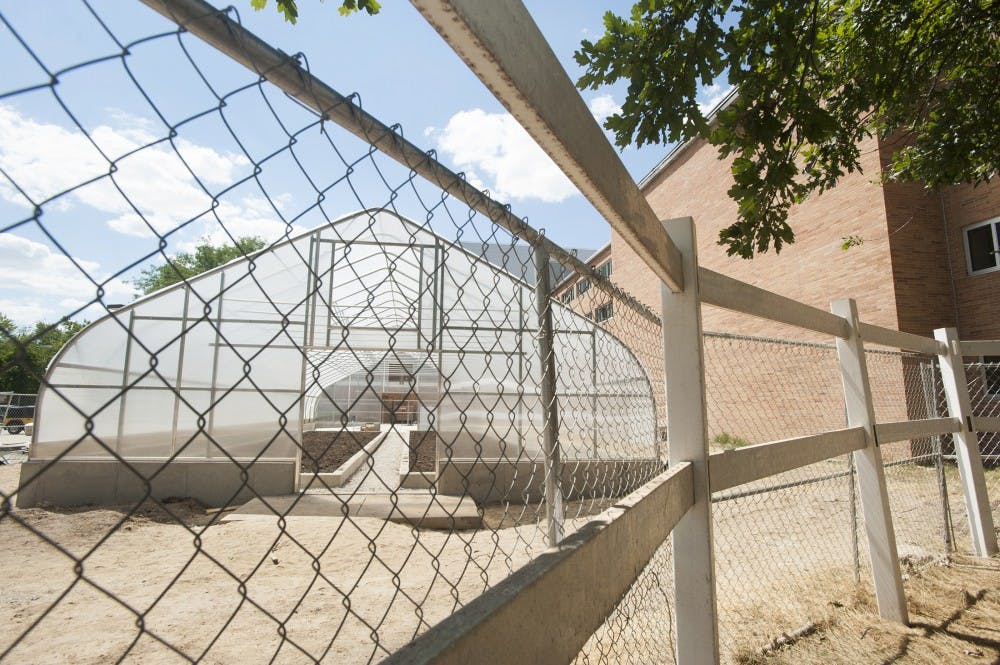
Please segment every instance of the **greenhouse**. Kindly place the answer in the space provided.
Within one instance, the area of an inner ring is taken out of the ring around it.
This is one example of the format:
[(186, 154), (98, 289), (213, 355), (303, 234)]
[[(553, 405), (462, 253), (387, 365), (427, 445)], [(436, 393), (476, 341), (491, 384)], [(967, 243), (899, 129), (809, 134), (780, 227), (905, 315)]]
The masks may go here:
[[(156, 496), (191, 496), (211, 505), (253, 495), (290, 494), (299, 489), (303, 433), (318, 428), (349, 430), (404, 426), (436, 434), (435, 475), (439, 493), (477, 493), (468, 480), (477, 468), (487, 469), (494, 481), (476, 500), (496, 500), (536, 482), (543, 449), (536, 289), (521, 261), (487, 262), (482, 255), (507, 255), (494, 244), (475, 252), (389, 210), (357, 212), (125, 305), (86, 327), (52, 361), (38, 403), (38, 420), (21, 482), (49, 468), (19, 493), (18, 504), (125, 502), (144, 495), (147, 479)], [(551, 300), (559, 413), (558, 448), (578, 494), (586, 493), (584, 476), (602, 474), (605, 489), (610, 475), (637, 464), (659, 465), (655, 403), (647, 372), (626, 344), (596, 323)]]

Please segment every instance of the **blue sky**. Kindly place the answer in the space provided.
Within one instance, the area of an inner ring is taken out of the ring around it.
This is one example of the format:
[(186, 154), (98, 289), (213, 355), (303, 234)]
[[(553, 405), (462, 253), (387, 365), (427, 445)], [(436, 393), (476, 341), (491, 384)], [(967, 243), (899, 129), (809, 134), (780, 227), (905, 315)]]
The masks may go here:
[[(134, 290), (129, 284), (143, 265), (161, 260), (159, 233), (167, 255), (193, 247), (202, 237), (223, 243), (228, 235), (262, 235), (270, 240), (320, 224), (330, 217), (393, 201), (403, 213), (422, 221), (431, 209), (436, 230), (447, 236), (491, 232), (483, 224), (464, 225), (462, 207), (449, 207), (456, 220), (449, 220), (433, 187), (415, 182), (390, 160), (369, 156), (366, 144), (331, 127), (323, 133), (313, 117), (280, 95), (256, 88), (253, 75), (189, 35), (142, 39), (171, 31), (171, 24), (137, 2), (94, 0), (95, 18), (80, 0), (50, 0), (34, 3), (0, 0), (0, 13), (13, 31), (0, 24), (0, 56), (7, 65), (0, 79), (0, 201), (0, 311), (24, 324), (76, 312), (79, 318), (93, 318), (95, 283), (103, 285), (106, 302), (128, 302)], [(566, 247), (598, 248), (609, 240), (608, 226), (408, 2), (384, 2), (380, 15), (340, 17), (335, 0), (302, 0), (299, 24), (289, 25), (271, 8), (255, 13), (246, 0), (234, 3), (245, 26), (286, 53), (304, 52), (311, 71), (341, 93), (357, 92), (365, 109), (388, 124), (399, 123), (410, 141), (437, 152), (441, 162), (467, 176)], [(627, 13), (629, 2), (586, 3), (557, 0), (533, 0), (525, 3), (573, 79), (580, 73), (571, 56), (582, 39), (600, 36), (604, 9)], [(666, 146), (622, 150), (622, 159), (634, 177), (640, 178), (664, 156)], [(624, 85), (582, 94), (597, 118), (611, 113), (624, 97)], [(705, 90), (704, 101), (709, 105), (720, 91)], [(137, 41), (124, 59), (119, 45)], [(47, 72), (59, 72), (57, 85), (49, 86)], [(115, 178), (108, 177), (109, 160), (115, 161)], [(43, 211), (37, 222), (31, 212), (37, 204)]]

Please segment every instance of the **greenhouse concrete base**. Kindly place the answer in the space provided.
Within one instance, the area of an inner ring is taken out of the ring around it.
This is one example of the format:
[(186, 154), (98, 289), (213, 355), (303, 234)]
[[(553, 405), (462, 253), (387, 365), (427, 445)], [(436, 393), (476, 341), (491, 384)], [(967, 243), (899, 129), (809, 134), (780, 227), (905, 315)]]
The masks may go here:
[[(145, 478), (151, 478), (152, 496), (159, 499), (171, 497), (195, 499), (207, 506), (214, 507), (242, 503), (258, 495), (280, 495), (294, 492), (295, 461), (262, 461), (254, 463), (247, 471), (247, 483), (254, 491), (248, 489), (241, 478), (241, 468), (229, 460), (215, 461), (175, 461), (163, 468), (163, 461), (131, 461), (130, 465)], [(56, 462), (38, 460), (22, 463), (20, 480), (21, 490), (17, 493), (16, 505), (20, 508), (32, 507), (42, 503), (65, 506), (92, 504), (113, 505), (137, 502), (146, 495), (145, 483), (138, 475), (117, 461), (63, 460)], [(29, 483), (42, 470), (46, 471)]]

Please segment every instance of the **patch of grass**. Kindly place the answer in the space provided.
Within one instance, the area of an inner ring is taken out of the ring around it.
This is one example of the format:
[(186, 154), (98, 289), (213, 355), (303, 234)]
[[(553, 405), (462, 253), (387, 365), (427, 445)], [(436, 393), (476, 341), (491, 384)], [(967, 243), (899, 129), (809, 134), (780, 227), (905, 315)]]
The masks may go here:
[(712, 442), (714, 444), (729, 449), (739, 448), (751, 445), (751, 442), (741, 437), (730, 434), (726, 432), (722, 432), (713, 437)]

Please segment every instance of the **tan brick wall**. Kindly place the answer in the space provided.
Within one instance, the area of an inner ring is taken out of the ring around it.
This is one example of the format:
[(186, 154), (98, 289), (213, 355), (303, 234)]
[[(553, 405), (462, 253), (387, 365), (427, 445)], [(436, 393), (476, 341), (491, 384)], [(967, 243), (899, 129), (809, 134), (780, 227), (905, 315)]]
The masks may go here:
[[(887, 226), (885, 193), (877, 181), (881, 163), (875, 140), (861, 145), (863, 173), (848, 174), (836, 188), (795, 207), (788, 218), (797, 240), (777, 254), (773, 250), (749, 261), (729, 256), (718, 242), (719, 231), (736, 219), (736, 205), (726, 194), (732, 182), (728, 162), (719, 160), (716, 151), (704, 142), (690, 147), (644, 189), (651, 204), (661, 219), (691, 215), (697, 227), (700, 265), (825, 310), (833, 299), (855, 297), (864, 321), (895, 328), (898, 320), (892, 257)], [(756, 442), (823, 431), (844, 425), (843, 398), (835, 352), (767, 343), (711, 340), (706, 343), (706, 388), (709, 405), (711, 437), (724, 432)], [(829, 338), (788, 326), (714, 308), (704, 308), (704, 330), (829, 343)], [(658, 306), (658, 285), (644, 265), (618, 235), (611, 235), (617, 281), (654, 309)], [(879, 395), (899, 394), (903, 379), (900, 366), (894, 371), (883, 369), (877, 378)], [(887, 399), (879, 408), (881, 420), (906, 419), (905, 400)], [(841, 247), (843, 236), (860, 235), (865, 243), (845, 251)]]
[[(935, 328), (955, 325), (955, 311), (947, 244), (940, 194), (917, 183), (889, 183), (883, 186), (883, 190), (892, 264), (892, 279), (895, 285), (898, 329), (931, 337)], [(880, 143), (880, 156), (883, 167), (888, 165), (895, 143)]]
[[(885, 223), (885, 206), (881, 186), (871, 183), (879, 171), (879, 157), (873, 140), (861, 146), (864, 174), (849, 174), (835, 189), (810, 199), (793, 209), (788, 220), (796, 235), (796, 242), (776, 254), (773, 250), (750, 260), (726, 256), (725, 248), (717, 243), (719, 231), (736, 220), (736, 205), (726, 193), (732, 183), (728, 161), (720, 161), (714, 148), (703, 141), (687, 149), (644, 190), (654, 210), (663, 219), (691, 215), (697, 227), (700, 264), (738, 279), (827, 310), (832, 299), (855, 297), (864, 320), (894, 328), (897, 322), (896, 303), (892, 286), (890, 252)], [(829, 340), (770, 322), (718, 310), (705, 309), (704, 329), (760, 335), (802, 338), (819, 341)], [(620, 283), (635, 286), (637, 297), (652, 305), (657, 295), (655, 280), (649, 279), (640, 260), (617, 235), (612, 234), (612, 250)], [(846, 251), (841, 249), (841, 237), (854, 234), (865, 238), (864, 244)]]
[[(876, 181), (889, 153), (873, 139), (861, 145), (863, 173), (848, 174), (836, 188), (796, 206), (788, 218), (798, 240), (777, 254), (772, 251), (749, 261), (728, 256), (717, 242), (719, 231), (735, 219), (736, 207), (726, 193), (731, 184), (729, 162), (719, 160), (713, 147), (701, 142), (686, 149), (643, 190), (661, 219), (691, 215), (697, 226), (700, 265), (826, 310), (831, 300), (855, 297), (864, 321), (929, 336), (936, 327), (955, 325), (958, 310), (960, 334), (967, 338), (1000, 337), (1000, 273), (974, 277), (967, 276), (961, 227), (1000, 214), (1000, 186), (947, 189), (942, 195), (908, 183), (883, 186)], [(843, 426), (843, 401), (835, 352), (760, 342), (706, 340), (706, 387), (709, 403), (710, 437), (723, 432), (757, 442), (820, 431)], [(877, 359), (870, 369), (879, 422), (927, 417), (921, 391), (902, 361), (888, 357)], [(659, 282), (619, 235), (612, 233), (610, 254), (614, 262), (613, 280), (656, 312), (659, 308)], [(821, 335), (707, 306), (704, 310), (704, 330), (817, 342), (832, 342)], [(657, 350), (643, 333), (642, 351), (637, 353), (654, 376), (659, 372)], [(572, 303), (576, 311), (589, 312), (607, 297), (593, 290)], [(608, 328), (627, 341), (636, 335), (618, 312)], [(842, 251), (843, 236), (862, 236), (865, 244)], [(656, 386), (657, 400), (662, 410), (662, 386)], [(959, 293), (957, 308), (953, 292)]]
[(1000, 216), (1000, 180), (995, 180), (977, 187), (965, 185), (945, 188), (941, 196), (948, 232), (948, 244), (950, 248), (951, 268), (955, 289), (959, 335), (965, 339), (1000, 339), (1000, 271), (972, 276), (968, 275), (963, 232), (963, 228), (971, 224)]

